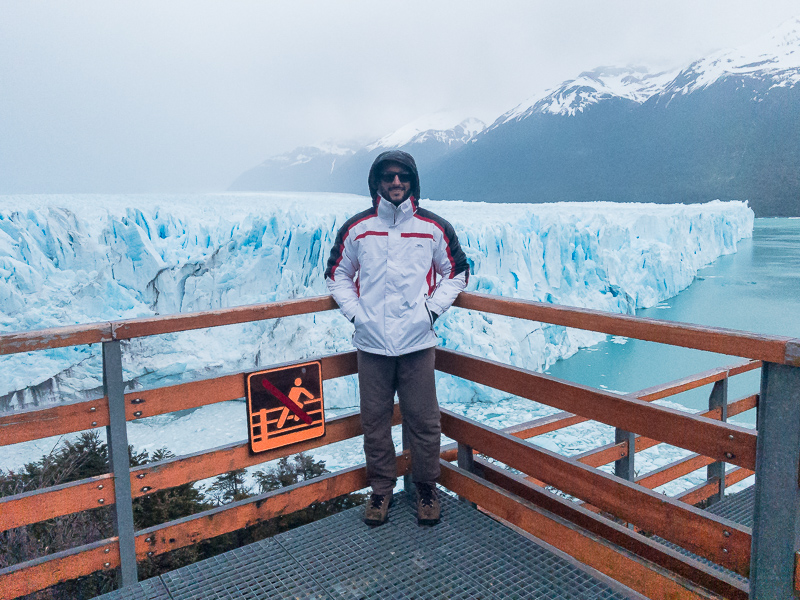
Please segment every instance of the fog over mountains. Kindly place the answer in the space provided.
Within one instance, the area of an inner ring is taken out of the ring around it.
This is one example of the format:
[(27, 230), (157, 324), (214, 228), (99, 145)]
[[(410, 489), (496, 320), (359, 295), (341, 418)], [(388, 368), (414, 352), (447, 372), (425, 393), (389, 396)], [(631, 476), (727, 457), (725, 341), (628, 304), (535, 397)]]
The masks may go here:
[(413, 154), (420, 168), (423, 198), (500, 202), (611, 201), (671, 203), (695, 203), (716, 199), (749, 201), (757, 216), (800, 216), (800, 18), (794, 18), (764, 37), (739, 48), (718, 52), (673, 72), (651, 73), (644, 67), (599, 67), (531, 98), (487, 124), (475, 119), (443, 113), (423, 118), (366, 146), (341, 144), (324, 147), (305, 147), (271, 158), (242, 174), (231, 186), (231, 190), (327, 191), (366, 194), (366, 173), (376, 154), (397, 147)]

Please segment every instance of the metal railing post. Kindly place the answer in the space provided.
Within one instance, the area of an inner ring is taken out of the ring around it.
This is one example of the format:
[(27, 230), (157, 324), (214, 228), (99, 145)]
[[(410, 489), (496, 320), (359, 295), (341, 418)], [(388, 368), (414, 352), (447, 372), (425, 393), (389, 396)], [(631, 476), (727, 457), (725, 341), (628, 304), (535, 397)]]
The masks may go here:
[[(458, 467), (472, 473), (476, 472), (474, 460), (473, 448), (461, 442), (458, 442), (457, 449), (457, 463)], [(459, 496), (460, 501), (470, 504), (473, 508), (477, 506), (468, 500), (466, 497)]]
[[(721, 408), (721, 422), (727, 421), (728, 388), (728, 377), (716, 382), (715, 382), (710, 395), (708, 404), (709, 410)], [(710, 481), (717, 477), (719, 481), (719, 489), (717, 493), (708, 498), (707, 504), (711, 505), (723, 499), (725, 494), (725, 477), (726, 463), (722, 461), (718, 461), (707, 466), (707, 480)]]
[(798, 541), (800, 514), (800, 488), (797, 483), (800, 464), (800, 367), (764, 362), (762, 368), (760, 398), (758, 406), (758, 424), (754, 516), (752, 534), (750, 580), (750, 598), (756, 600), (795, 598), (794, 584), (795, 553), (800, 545)]
[(635, 439), (636, 435), (621, 429), (615, 427), (615, 444), (622, 442), (627, 442), (627, 456), (615, 461), (614, 472), (616, 476), (629, 481), (634, 481), (635, 477)]
[(106, 430), (110, 464), (114, 478), (115, 500), (115, 531), (119, 541), (120, 564), (122, 587), (127, 587), (136, 584), (138, 580), (135, 545), (129, 458), (122, 364), (120, 341), (103, 342), (102, 354), (103, 358), (103, 379), (104, 393), (108, 399), (109, 409), (109, 425)]

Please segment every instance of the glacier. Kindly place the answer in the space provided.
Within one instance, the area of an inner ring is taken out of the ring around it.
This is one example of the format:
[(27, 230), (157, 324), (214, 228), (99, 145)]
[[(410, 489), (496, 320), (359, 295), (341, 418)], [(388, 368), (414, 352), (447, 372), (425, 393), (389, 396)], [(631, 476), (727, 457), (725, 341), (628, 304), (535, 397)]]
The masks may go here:
[[(0, 333), (204, 310), (327, 294), (322, 274), (330, 248), (341, 223), (370, 204), (370, 198), (346, 194), (264, 193), (0, 196)], [(422, 200), (422, 205), (442, 215), (454, 225), (471, 267), (469, 290), (504, 296), (630, 314), (674, 296), (691, 283), (698, 269), (737, 249), (737, 242), (752, 234), (754, 214), (744, 201), (683, 205), (596, 203), (514, 204)], [(352, 326), (337, 310), (321, 313), (132, 340), (123, 344), (124, 377), (130, 389), (170, 384), (351, 349)], [(435, 325), (442, 346), (537, 371), (603, 339), (606, 335), (452, 308)], [(0, 356), (0, 413), (102, 395), (100, 348), (96, 345)], [(241, 403), (231, 402), (192, 411), (188, 414), (156, 417), (129, 424), (130, 441), (140, 450), (154, 450), (168, 441), (178, 455), (247, 438)], [(553, 409), (440, 373), (437, 384), (442, 405), (497, 427), (548, 415)], [(357, 384), (353, 376), (325, 382), (326, 409), (334, 415), (357, 407)], [(14, 468), (52, 448), (53, 439), (0, 448), (0, 468)], [(358, 448), (352, 441), (320, 452), (331, 467), (349, 464)], [(542, 438), (543, 445), (564, 446), (555, 438)]]

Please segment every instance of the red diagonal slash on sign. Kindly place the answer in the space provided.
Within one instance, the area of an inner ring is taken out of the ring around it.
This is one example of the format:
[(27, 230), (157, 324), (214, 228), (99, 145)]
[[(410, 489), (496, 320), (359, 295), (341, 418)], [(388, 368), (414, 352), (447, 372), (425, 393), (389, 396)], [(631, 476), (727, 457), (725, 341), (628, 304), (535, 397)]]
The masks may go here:
[(313, 421), (311, 417), (297, 404), (285, 395), (266, 379), (262, 379), (262, 386), (271, 394), (308, 425), (311, 425)]

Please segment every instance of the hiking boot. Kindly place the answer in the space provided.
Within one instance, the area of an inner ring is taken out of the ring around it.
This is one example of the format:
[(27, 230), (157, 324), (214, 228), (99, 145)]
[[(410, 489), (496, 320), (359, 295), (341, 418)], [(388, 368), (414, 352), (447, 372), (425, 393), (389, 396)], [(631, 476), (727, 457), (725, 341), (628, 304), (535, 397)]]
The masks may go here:
[(435, 525), (440, 522), (441, 510), (438, 492), (435, 484), (429, 483), (416, 483), (418, 525)]
[(378, 526), (384, 524), (388, 519), (388, 512), (392, 502), (392, 494), (384, 495), (372, 493), (366, 505), (364, 516), (364, 523), (370, 526)]

